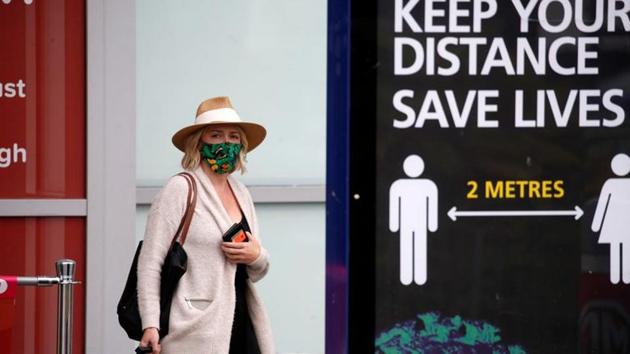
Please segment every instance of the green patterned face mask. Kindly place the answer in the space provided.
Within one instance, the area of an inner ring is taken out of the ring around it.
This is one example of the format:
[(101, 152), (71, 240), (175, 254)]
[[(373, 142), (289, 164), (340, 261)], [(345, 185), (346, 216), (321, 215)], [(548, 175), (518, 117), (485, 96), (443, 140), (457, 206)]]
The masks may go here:
[(242, 144), (232, 143), (219, 143), (217, 144), (204, 144), (200, 151), (202, 158), (204, 158), (209, 165), (212, 171), (218, 174), (224, 174), (233, 172), (239, 159), (239, 155), (242, 148)]

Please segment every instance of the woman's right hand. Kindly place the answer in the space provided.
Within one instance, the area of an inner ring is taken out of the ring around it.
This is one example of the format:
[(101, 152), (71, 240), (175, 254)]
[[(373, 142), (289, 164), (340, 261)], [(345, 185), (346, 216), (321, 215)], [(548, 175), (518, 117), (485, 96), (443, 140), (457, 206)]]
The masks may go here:
[(141, 337), (140, 346), (143, 347), (150, 347), (153, 349), (152, 354), (159, 354), (161, 350), (159, 342), (159, 332), (157, 328), (153, 327), (148, 328), (144, 329), (142, 339)]

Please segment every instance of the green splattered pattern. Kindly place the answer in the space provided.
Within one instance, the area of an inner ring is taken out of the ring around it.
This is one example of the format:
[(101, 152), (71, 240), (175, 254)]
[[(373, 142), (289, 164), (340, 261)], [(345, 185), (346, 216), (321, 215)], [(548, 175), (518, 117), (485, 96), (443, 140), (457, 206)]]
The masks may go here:
[(201, 155), (210, 166), (211, 170), (219, 174), (230, 173), (234, 171), (238, 162), (240, 152), (242, 148), (242, 144), (228, 143), (221, 143), (217, 144), (204, 144), (200, 151)]
[(397, 324), (392, 328), (379, 334), (375, 341), (376, 353), (383, 354), (478, 354), (485, 353), (500, 354), (526, 354), (525, 350), (519, 345), (507, 345), (501, 343), (500, 330), (492, 325), (481, 321), (465, 320), (458, 316), (442, 318), (436, 311), (417, 315), (417, 319)]

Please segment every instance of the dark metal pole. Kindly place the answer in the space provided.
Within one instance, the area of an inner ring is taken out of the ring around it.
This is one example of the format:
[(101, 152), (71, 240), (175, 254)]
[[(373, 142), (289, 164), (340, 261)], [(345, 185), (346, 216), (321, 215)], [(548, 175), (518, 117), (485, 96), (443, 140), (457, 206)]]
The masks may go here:
[(74, 280), (76, 265), (75, 260), (65, 259), (61, 259), (56, 262), (57, 277), (39, 276), (17, 276), (17, 286), (28, 286), (47, 287), (58, 284), (59, 286), (58, 290), (57, 339), (57, 354), (72, 354), (72, 326), (73, 304), (73, 285), (80, 283)]
[(56, 262), (57, 273), (59, 280), (58, 303), (57, 354), (72, 354), (72, 338), (73, 290), (74, 278), (76, 267), (75, 261), (67, 259), (63, 259)]

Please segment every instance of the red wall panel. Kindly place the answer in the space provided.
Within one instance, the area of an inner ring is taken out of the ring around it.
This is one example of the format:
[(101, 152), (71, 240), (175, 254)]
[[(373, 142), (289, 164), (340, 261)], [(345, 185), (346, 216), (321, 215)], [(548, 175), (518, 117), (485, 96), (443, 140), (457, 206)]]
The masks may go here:
[(71, 0), (34, 0), (30, 5), (14, 0), (8, 4), (0, 3), (0, 198), (85, 198), (85, 167), (86, 151), (85, 124), (85, 1)]
[[(26, 198), (37, 199), (86, 198), (86, 61), (85, 0), (13, 0), (0, 2), (0, 199)], [(64, 258), (74, 259), (77, 263), (76, 278), (83, 283), (75, 287), (73, 353), (84, 353), (85, 263), (85, 218), (68, 218), (0, 218), (0, 274), (15, 275), (56, 275), (55, 261)], [(57, 314), (57, 286), (47, 288), (19, 287), (13, 304), (3, 300), (0, 305), (0, 354), (54, 353), (56, 346)]]

